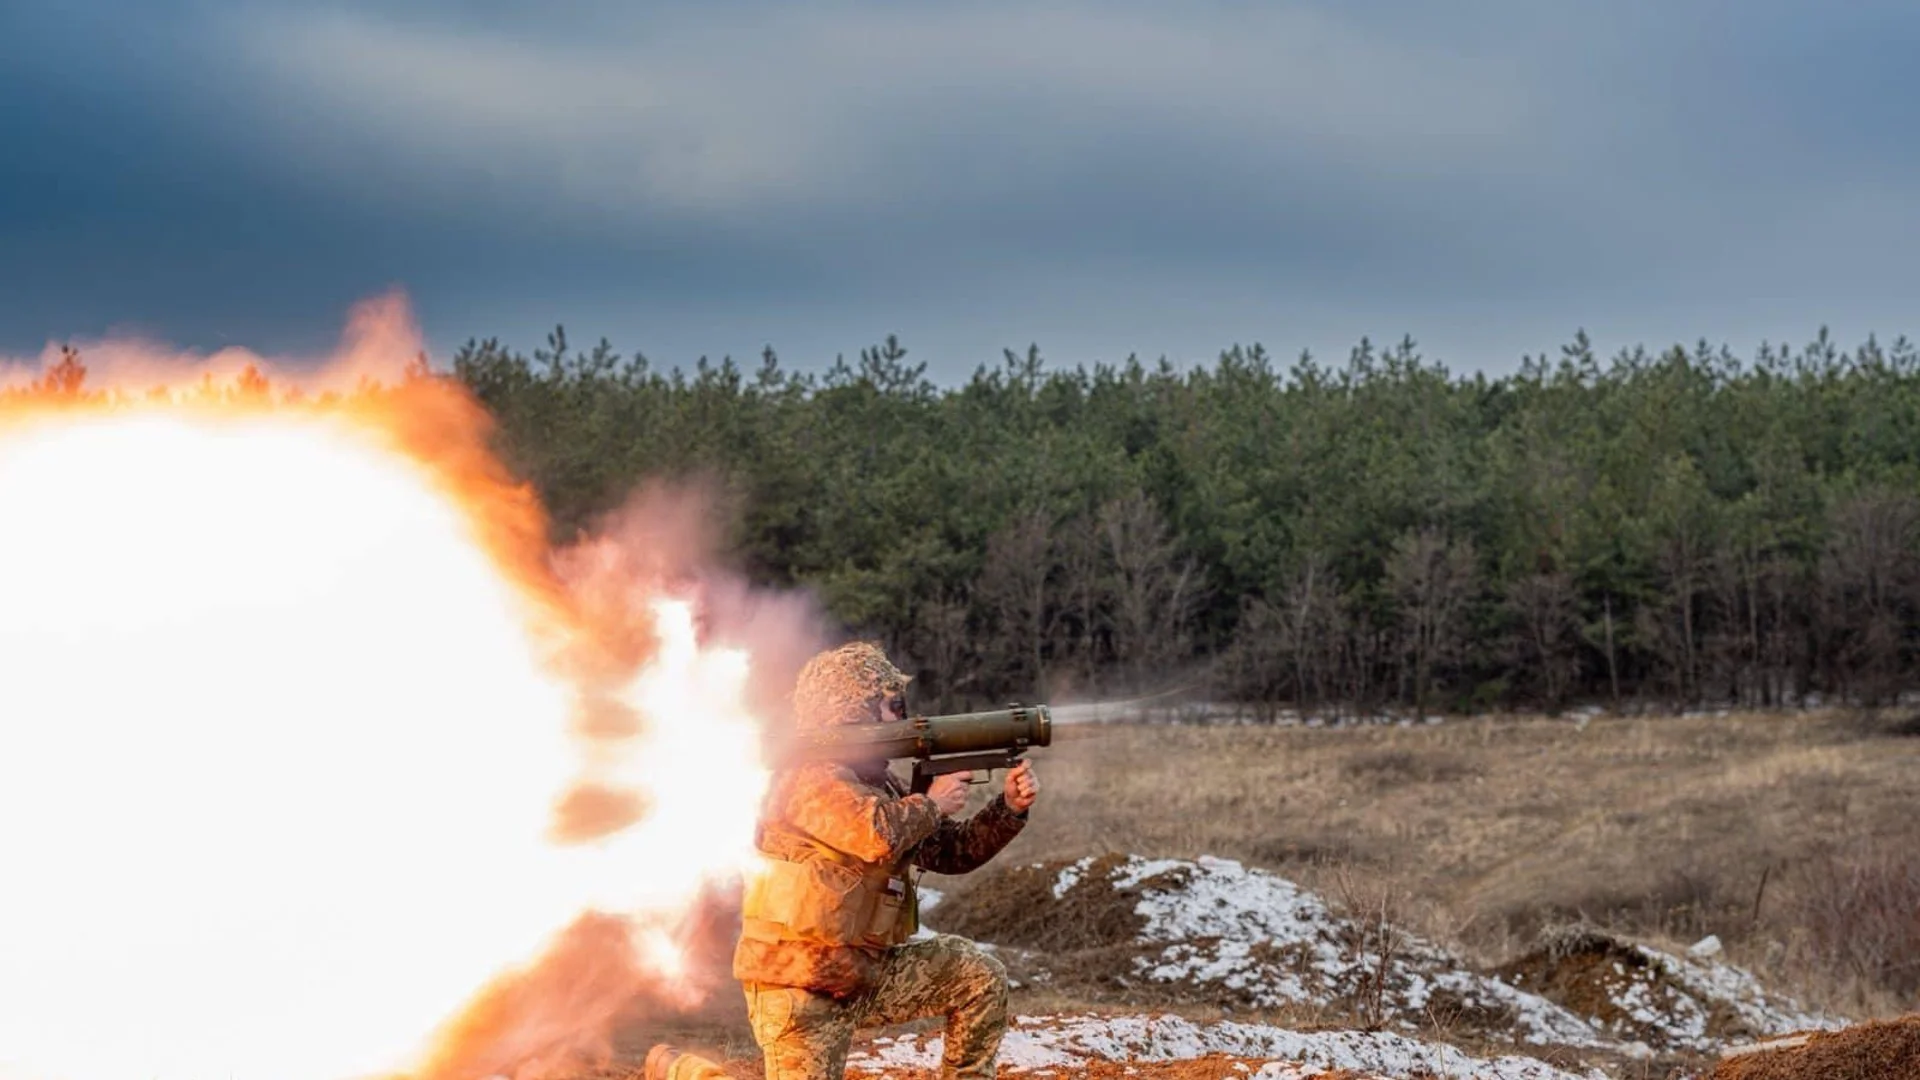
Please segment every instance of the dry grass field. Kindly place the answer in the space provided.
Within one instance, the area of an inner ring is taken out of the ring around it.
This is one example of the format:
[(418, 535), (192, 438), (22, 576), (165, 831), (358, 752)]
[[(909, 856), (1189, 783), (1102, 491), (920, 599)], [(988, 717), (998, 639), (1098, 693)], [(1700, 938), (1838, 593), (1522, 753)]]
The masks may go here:
[[(1515, 957), (1545, 928), (1575, 921), (1682, 947), (1710, 933), (1723, 939), (1728, 958), (1814, 1006), (1859, 1018), (1911, 1009), (1920, 974), (1920, 729), (1902, 716), (1835, 713), (1590, 719), (1473, 718), (1426, 726), (1344, 728), (1114, 724), (1061, 727), (1052, 747), (1034, 754), (1046, 788), (1032, 826), (1001, 858), (1003, 866), (1113, 852), (1182, 857), (1215, 855), (1282, 872), (1339, 903), (1388, 908), (1403, 925), (1490, 965)], [(967, 879), (929, 879), (960, 904), (994, 878), (988, 870)]]

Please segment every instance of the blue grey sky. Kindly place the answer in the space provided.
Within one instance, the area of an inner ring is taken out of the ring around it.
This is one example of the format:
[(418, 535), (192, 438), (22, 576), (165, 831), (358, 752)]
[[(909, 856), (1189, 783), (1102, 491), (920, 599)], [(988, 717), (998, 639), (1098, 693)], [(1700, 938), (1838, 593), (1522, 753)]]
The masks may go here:
[(0, 0), (0, 353), (35, 353), (49, 341), (130, 332), (201, 350), (240, 344), (273, 354), (324, 350), (354, 300), (403, 287), (439, 357), (476, 335), (531, 349), (555, 323), (667, 364), (776, 347), (789, 365), (811, 369), (893, 332), (944, 382), (1033, 342), (1056, 364), (1144, 357), (1203, 362), (1236, 341), (1338, 359), (1357, 339), (1412, 337), (1456, 370), (1499, 374), (1587, 329), (1603, 349), (1706, 339), (1746, 352), (1762, 340), (1804, 342), (1824, 323), (1845, 341), (1920, 333), (1913, 250), (1920, 246), (1920, 91), (1906, 70), (1920, 46), (1920, 4), (1759, 0), (1320, 0), (1316, 2), (758, 3), (196, 0)]

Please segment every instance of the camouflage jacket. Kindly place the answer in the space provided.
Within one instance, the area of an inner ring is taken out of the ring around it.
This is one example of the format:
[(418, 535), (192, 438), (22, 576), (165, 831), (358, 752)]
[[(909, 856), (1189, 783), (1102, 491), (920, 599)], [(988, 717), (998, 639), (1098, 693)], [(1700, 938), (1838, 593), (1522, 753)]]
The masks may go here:
[[(761, 849), (778, 856), (780, 833), (799, 831), (822, 844), (868, 863), (908, 864), (934, 873), (961, 874), (979, 868), (1005, 847), (1024, 828), (1027, 816), (1014, 812), (1000, 795), (974, 816), (961, 822), (941, 815), (929, 796), (909, 794), (903, 784), (882, 766), (864, 769), (829, 763), (811, 763), (776, 774), (763, 805), (760, 833)], [(884, 950), (807, 941), (766, 941), (742, 937), (734, 955), (734, 977), (743, 983), (802, 988), (840, 998), (854, 997), (872, 987)]]

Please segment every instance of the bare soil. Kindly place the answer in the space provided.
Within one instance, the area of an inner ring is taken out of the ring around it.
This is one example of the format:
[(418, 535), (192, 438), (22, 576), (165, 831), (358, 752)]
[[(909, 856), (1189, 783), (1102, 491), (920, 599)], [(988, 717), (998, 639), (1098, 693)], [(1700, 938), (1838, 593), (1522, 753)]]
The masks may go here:
[[(1663, 1050), (1668, 1049), (1665, 1027), (1621, 1005), (1623, 1001), (1641, 1002), (1671, 1016), (1692, 996), (1642, 953), (1625, 942), (1602, 933), (1572, 928), (1546, 936), (1542, 944), (1520, 957), (1489, 972), (1507, 983), (1550, 999), (1581, 1016), (1594, 1018), (1622, 1035)], [(1732, 1041), (1768, 1033), (1752, 1031), (1731, 1009), (1720, 1008), (1707, 1015), (1706, 1035), (1717, 1040)]]
[(1711, 1080), (1909, 1080), (1920, 1075), (1920, 1013), (1887, 1021), (1867, 1023), (1836, 1032), (1814, 1034), (1804, 1046), (1745, 1054), (1721, 1060), (1711, 1075)]

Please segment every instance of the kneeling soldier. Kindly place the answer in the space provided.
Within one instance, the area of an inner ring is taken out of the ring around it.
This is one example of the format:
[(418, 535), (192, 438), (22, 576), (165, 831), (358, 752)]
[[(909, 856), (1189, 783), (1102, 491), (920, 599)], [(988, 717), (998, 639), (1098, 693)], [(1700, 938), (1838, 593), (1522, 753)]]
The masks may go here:
[[(949, 934), (909, 941), (918, 928), (915, 869), (960, 875), (984, 865), (1021, 831), (1039, 788), (1028, 762), (1008, 772), (1004, 793), (967, 821), (952, 819), (967, 803), (967, 773), (937, 777), (926, 794), (910, 794), (881, 761), (860, 765), (809, 762), (775, 773), (764, 803), (756, 841), (769, 867), (748, 884), (743, 899), (743, 929), (732, 966), (745, 991), (753, 1033), (764, 1054), (766, 1080), (841, 1080), (853, 1030), (937, 1015), (946, 1017), (942, 1080), (994, 1077), (994, 1058), (1006, 1026), (1007, 979), (1002, 963), (970, 941)], [(803, 727), (884, 722), (906, 718), (905, 677), (873, 643), (854, 643), (815, 656), (801, 672), (793, 696), (796, 723)], [(657, 1045), (647, 1058), (646, 1080), (712, 1080), (728, 1075), (712, 1062)]]

